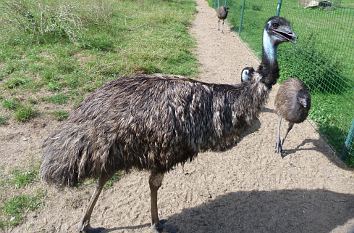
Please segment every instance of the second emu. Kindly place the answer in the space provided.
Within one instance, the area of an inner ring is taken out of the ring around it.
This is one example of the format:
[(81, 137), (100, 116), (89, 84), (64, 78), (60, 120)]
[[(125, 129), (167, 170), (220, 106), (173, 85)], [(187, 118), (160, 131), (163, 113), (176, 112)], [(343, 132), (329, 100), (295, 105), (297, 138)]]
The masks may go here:
[(159, 222), (157, 203), (157, 192), (161, 185), (165, 173), (177, 165), (191, 160), (196, 157), (198, 153), (209, 150), (216, 151), (223, 151), (231, 148), (239, 142), (247, 129), (251, 128), (267, 99), (272, 86), (276, 83), (279, 76), (279, 70), (276, 58), (277, 47), (280, 43), (296, 39), (288, 21), (280, 17), (272, 17), (266, 23), (263, 34), (263, 55), (262, 62), (257, 71), (260, 75), (252, 81), (234, 85), (205, 83), (185, 78), (168, 75), (137, 75), (130, 77), (123, 77), (110, 82), (97, 90), (86, 98), (77, 109), (73, 111), (67, 121), (54, 131), (45, 141), (43, 145), (43, 159), (40, 171), (42, 180), (50, 184), (55, 184), (61, 186), (73, 186), (87, 178), (98, 178), (98, 183), (94, 193), (79, 225), (79, 230), (83, 232), (98, 232), (90, 224), (91, 214), (104, 185), (116, 171), (136, 169), (150, 171), (149, 181), (151, 200), (151, 220), (154, 233), (163, 230), (163, 224)]

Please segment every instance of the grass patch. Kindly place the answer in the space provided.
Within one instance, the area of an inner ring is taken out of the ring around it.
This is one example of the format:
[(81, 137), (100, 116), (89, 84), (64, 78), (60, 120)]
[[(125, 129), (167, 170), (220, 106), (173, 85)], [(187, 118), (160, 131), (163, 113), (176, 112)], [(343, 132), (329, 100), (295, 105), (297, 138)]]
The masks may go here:
[(8, 118), (4, 116), (1, 116), (0, 114), (0, 126), (3, 125), (7, 125), (8, 123)]
[(20, 106), (20, 102), (16, 99), (6, 99), (2, 101), (2, 106), (6, 109), (11, 110), (15, 110)]
[[(0, 28), (0, 76), (3, 81), (0, 84), (0, 92), (7, 96), (23, 100), (23, 96), (31, 96), (38, 100), (38, 109), (44, 109), (40, 107), (45, 102), (68, 106), (77, 105), (86, 94), (93, 91), (105, 83), (122, 75), (129, 75), (136, 72), (153, 73), (157, 72), (191, 76), (197, 74), (197, 63), (192, 51), (196, 44), (188, 32), (188, 28), (195, 12), (195, 4), (194, 0), (178, 1), (149, 0), (145, 1), (122, 1), (118, 3), (114, 0), (102, 1), (87, 0), (71, 1), (65, 0), (43, 1), (32, 1), (28, 0), (18, 1), (5, 0), (0, 2), (0, 9), (4, 12), (0, 16), (0, 21), (5, 26)], [(21, 121), (30, 120), (33, 112), (26, 108), (21, 108), (15, 117)], [(55, 114), (60, 121), (66, 114)], [(21, 107), (17, 106), (10, 110), (16, 111)], [(47, 96), (36, 96), (48, 92)], [(27, 105), (28, 99), (20, 106)], [(43, 112), (51, 114), (51, 109)]]
[(18, 108), (17, 108), (15, 112), (15, 119), (20, 122), (26, 122), (35, 117), (39, 113), (30, 106), (22, 106)]
[(10, 183), (12, 183), (15, 187), (16, 188), (22, 188), (34, 182), (38, 179), (38, 169), (34, 169), (27, 171), (22, 171), (17, 169), (12, 172), (12, 178)]
[(57, 94), (52, 96), (51, 96), (46, 99), (49, 102), (54, 103), (52, 104), (62, 105), (67, 103), (68, 101), (68, 96), (63, 94)]
[(8, 227), (12, 227), (18, 225), (23, 222), (25, 215), (28, 211), (33, 211), (39, 208), (42, 203), (42, 200), (45, 196), (43, 192), (38, 192), (38, 193), (34, 195), (30, 195), (22, 194), (15, 196), (5, 201), (2, 206), (1, 211), (3, 214), (3, 219), (0, 220), (0, 227), (4, 228)]
[(55, 111), (51, 114), (54, 116), (55, 120), (60, 121), (66, 120), (69, 116), (69, 112), (62, 110), (59, 110)]
[(113, 187), (113, 184), (118, 181), (120, 180), (123, 175), (124, 174), (120, 171), (116, 173), (107, 181), (107, 182), (104, 187), (105, 188), (107, 189)]

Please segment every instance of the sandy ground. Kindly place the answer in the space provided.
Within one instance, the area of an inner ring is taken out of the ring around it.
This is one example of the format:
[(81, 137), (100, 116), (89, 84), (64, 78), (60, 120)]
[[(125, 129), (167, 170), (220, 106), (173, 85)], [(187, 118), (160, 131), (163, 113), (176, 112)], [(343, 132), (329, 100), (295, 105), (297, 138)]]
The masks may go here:
[[(168, 224), (180, 232), (191, 233), (272, 232), (313, 232), (317, 233), (338, 232), (354, 232), (354, 172), (349, 170), (337, 159), (332, 151), (308, 121), (294, 127), (285, 145), (286, 155), (284, 159), (274, 153), (274, 139), (277, 117), (273, 110), (273, 100), (278, 87), (274, 87), (268, 104), (260, 116), (261, 126), (259, 130), (243, 139), (235, 148), (224, 153), (204, 153), (199, 155), (197, 159), (183, 167), (179, 166), (166, 175), (159, 193), (158, 203), (160, 217), (168, 220)], [(238, 83), (242, 67), (251, 65), (256, 66), (259, 62), (236, 34), (226, 27), (224, 34), (217, 30), (217, 21), (213, 9), (209, 8), (205, 0), (198, 0), (198, 13), (190, 31), (199, 42), (196, 51), (201, 67), (200, 79), (207, 82), (224, 83)], [(143, 172), (132, 172), (124, 177), (112, 187), (103, 192), (94, 211), (91, 222), (93, 226), (102, 226), (107, 228), (108, 232), (150, 232), (150, 203), (149, 199), (148, 174)], [(25, 223), (10, 232), (76, 232), (77, 226), (95, 184), (91, 184), (84, 187), (60, 191), (43, 185), (43, 189), (48, 191), (45, 206), (35, 213), (30, 213)], [(42, 119), (30, 124), (0, 128), (0, 166), (5, 170), (18, 164), (26, 164), (40, 159), (40, 143), (57, 124)]]

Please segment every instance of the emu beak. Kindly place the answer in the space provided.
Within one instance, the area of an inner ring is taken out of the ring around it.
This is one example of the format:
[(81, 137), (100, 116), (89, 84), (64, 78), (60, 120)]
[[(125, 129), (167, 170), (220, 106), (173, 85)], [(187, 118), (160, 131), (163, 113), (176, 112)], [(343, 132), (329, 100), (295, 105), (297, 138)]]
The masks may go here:
[(294, 43), (296, 43), (296, 35), (292, 30), (290, 27), (280, 27), (276, 29), (271, 30), (284, 41), (288, 41)]

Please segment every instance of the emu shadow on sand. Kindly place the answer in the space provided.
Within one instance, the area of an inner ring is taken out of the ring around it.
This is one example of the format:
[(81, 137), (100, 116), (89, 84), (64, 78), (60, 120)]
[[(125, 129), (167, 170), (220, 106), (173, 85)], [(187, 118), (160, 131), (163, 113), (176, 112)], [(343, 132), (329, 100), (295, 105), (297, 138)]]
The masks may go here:
[(288, 21), (280, 17), (272, 17), (266, 23), (263, 34), (263, 59), (257, 71), (259, 75), (254, 81), (233, 85), (205, 83), (185, 78), (168, 75), (137, 75), (130, 77), (123, 77), (110, 82), (87, 97), (77, 109), (73, 111), (67, 121), (54, 131), (45, 141), (43, 145), (43, 159), (41, 167), (41, 178), (48, 183), (60, 186), (73, 186), (87, 178), (97, 178), (98, 182), (89, 204), (79, 225), (79, 232), (99, 232), (100, 229), (90, 227), (90, 218), (94, 207), (105, 183), (116, 172), (120, 170), (128, 171), (132, 169), (150, 170), (149, 184), (151, 193), (151, 209), (152, 231), (157, 232), (163, 231), (163, 224), (159, 221), (157, 205), (157, 192), (162, 183), (163, 175), (178, 164), (182, 164), (195, 158), (199, 152), (208, 151), (225, 151), (236, 145), (242, 138), (243, 133), (254, 124), (261, 109), (267, 100), (271, 88), (276, 82), (279, 76), (279, 72), (276, 56), (277, 47), (280, 43), (296, 39)]

